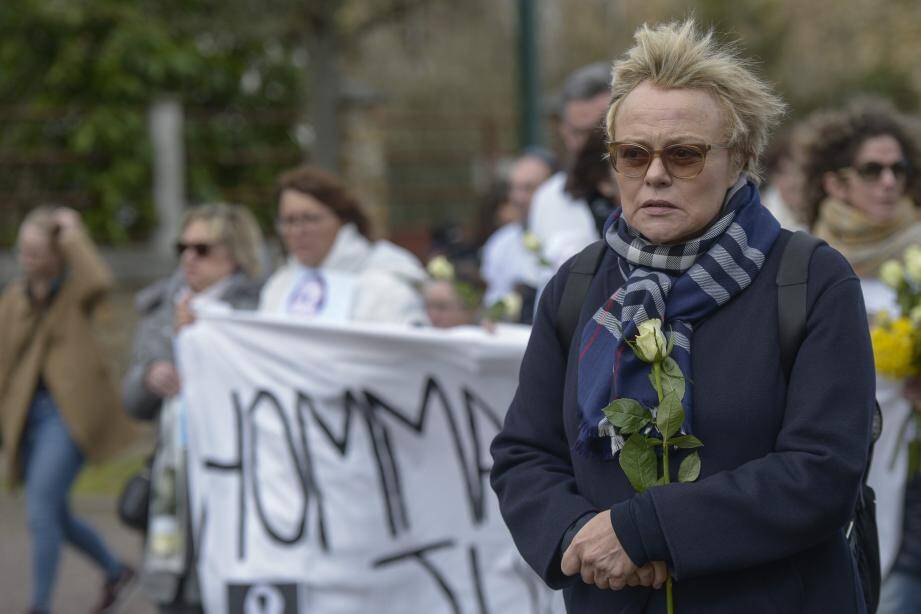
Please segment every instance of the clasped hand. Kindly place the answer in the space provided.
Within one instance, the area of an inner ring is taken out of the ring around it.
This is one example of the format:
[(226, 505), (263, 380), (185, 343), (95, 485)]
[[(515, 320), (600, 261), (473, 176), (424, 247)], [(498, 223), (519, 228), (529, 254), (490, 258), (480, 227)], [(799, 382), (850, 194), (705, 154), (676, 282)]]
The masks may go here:
[(593, 584), (601, 589), (621, 590), (626, 586), (641, 586), (659, 589), (667, 580), (667, 571), (665, 563), (661, 561), (650, 562), (640, 568), (635, 565), (624, 550), (611, 524), (611, 511), (607, 510), (596, 515), (578, 532), (562, 557), (561, 570), (565, 575), (570, 576), (580, 573), (583, 581), (587, 584)]

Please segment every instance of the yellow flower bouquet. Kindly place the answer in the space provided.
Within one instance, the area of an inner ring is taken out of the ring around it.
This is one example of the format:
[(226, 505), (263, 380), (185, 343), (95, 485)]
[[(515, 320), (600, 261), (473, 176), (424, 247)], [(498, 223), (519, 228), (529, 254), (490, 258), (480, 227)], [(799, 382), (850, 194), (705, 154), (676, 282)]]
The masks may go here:
[(917, 360), (919, 332), (908, 317), (891, 318), (887, 312), (881, 312), (877, 317), (874, 325), (871, 329), (871, 338), (876, 368), (878, 372), (889, 377), (899, 379), (909, 377), (917, 374), (919, 365)]
[[(896, 318), (885, 311), (877, 314), (870, 331), (876, 370), (882, 375), (896, 379), (912, 378), (921, 374), (921, 246), (912, 246), (905, 251), (902, 261), (892, 260), (883, 263), (880, 270), (880, 280), (895, 290), (900, 313)], [(900, 427), (899, 440), (903, 437), (911, 422), (915, 421), (915, 435), (908, 445), (908, 477), (921, 474), (921, 408), (916, 404), (915, 409)], [(889, 463), (894, 466), (898, 450)]]

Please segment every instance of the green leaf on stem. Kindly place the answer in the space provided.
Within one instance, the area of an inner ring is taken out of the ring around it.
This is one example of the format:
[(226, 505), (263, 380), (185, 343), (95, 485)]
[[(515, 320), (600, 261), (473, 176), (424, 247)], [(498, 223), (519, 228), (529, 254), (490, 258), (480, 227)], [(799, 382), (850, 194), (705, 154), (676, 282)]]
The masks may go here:
[(611, 423), (620, 430), (621, 434), (625, 435), (637, 432), (643, 429), (652, 419), (651, 412), (641, 404), (635, 400), (627, 398), (622, 398), (614, 401), (602, 410), (604, 414)]
[(667, 396), (671, 394), (675, 395), (679, 401), (683, 399), (685, 394), (685, 379), (677, 362), (669, 356), (662, 362), (661, 375), (661, 382), (663, 390), (663, 396)]
[(672, 394), (667, 394), (657, 408), (656, 417), (656, 426), (659, 431), (667, 443), (680, 429), (684, 421), (685, 417), (684, 411), (679, 398)]
[(663, 444), (662, 440), (654, 437), (648, 437), (646, 444), (651, 448), (659, 447)]
[(701, 464), (700, 458), (698, 452), (695, 451), (688, 455), (680, 464), (678, 475), (679, 482), (685, 483), (697, 480), (700, 474)]
[(635, 490), (641, 493), (650, 487), (656, 484), (658, 477), (658, 466), (656, 454), (647, 444), (646, 437), (637, 433), (635, 433), (629, 437), (620, 453), (619, 463), (629, 481)]
[(680, 435), (669, 440), (669, 444), (675, 446), (680, 449), (695, 449), (703, 446), (703, 443), (697, 438), (692, 435)]

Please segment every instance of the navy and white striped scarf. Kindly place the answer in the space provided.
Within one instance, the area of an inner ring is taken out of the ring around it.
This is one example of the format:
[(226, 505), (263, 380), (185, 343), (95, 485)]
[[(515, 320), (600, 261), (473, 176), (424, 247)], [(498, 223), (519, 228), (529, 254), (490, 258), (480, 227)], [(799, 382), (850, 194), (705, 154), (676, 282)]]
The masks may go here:
[[(650, 366), (637, 358), (623, 339), (635, 338), (639, 324), (657, 317), (674, 343), (672, 355), (685, 375), (686, 387), (683, 403), (686, 414), (684, 431), (690, 433), (692, 421), (693, 376), (691, 372), (691, 342), (693, 327), (750, 285), (762, 268), (766, 255), (781, 231), (778, 222), (761, 204), (757, 187), (744, 176), (728, 193), (720, 217), (699, 237), (684, 244), (663, 246), (652, 244), (630, 228), (619, 211), (605, 225), (605, 241), (619, 255), (617, 261), (625, 282), (597, 311), (582, 330), (578, 366), (578, 401), (583, 419), (577, 448), (585, 451), (598, 449), (594, 444), (612, 432), (601, 410), (616, 398), (633, 398), (651, 408), (658, 404), (657, 395), (649, 380)], [(613, 447), (601, 446), (602, 455), (612, 456)]]

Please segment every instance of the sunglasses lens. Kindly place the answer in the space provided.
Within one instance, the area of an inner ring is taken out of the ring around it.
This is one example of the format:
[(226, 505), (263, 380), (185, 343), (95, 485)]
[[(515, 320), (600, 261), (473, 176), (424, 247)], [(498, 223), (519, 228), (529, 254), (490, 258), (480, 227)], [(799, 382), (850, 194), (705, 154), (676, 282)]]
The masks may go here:
[(870, 181), (876, 181), (880, 179), (884, 170), (889, 169), (897, 180), (905, 179), (908, 176), (909, 168), (907, 161), (902, 160), (891, 165), (886, 165), (876, 162), (867, 162), (856, 169), (859, 176), (865, 180)]
[(869, 180), (875, 180), (879, 178), (884, 168), (882, 164), (874, 162), (868, 162), (857, 169), (858, 174), (863, 178)]
[(188, 244), (179, 242), (174, 246), (178, 257), (182, 257), (187, 250), (191, 249), (196, 256), (202, 258), (207, 257), (210, 252), (211, 246), (207, 244), (202, 243)]
[(701, 171), (705, 161), (705, 151), (701, 148), (697, 146), (688, 144), (677, 144), (665, 148), (662, 155), (663, 161), (670, 175), (679, 178), (689, 178), (698, 175)]
[(650, 162), (651, 156), (650, 152), (641, 146), (633, 144), (617, 144), (611, 153), (611, 159), (615, 169), (628, 177), (636, 177), (640, 176), (644, 173)]

